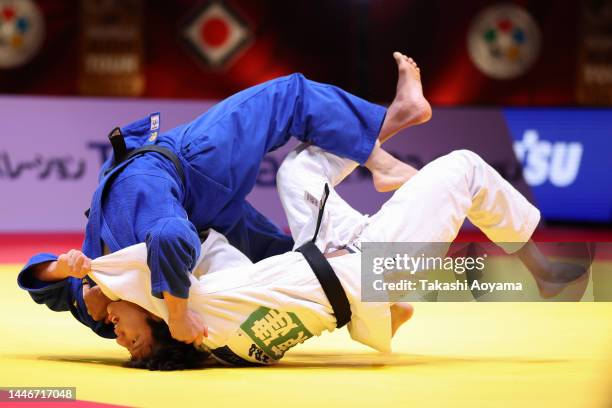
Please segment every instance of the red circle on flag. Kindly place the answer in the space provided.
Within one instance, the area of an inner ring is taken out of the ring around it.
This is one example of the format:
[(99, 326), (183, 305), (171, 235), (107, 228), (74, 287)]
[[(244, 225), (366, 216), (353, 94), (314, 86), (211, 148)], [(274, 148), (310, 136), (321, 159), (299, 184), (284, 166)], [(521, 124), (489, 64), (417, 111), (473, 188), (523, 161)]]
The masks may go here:
[(213, 17), (204, 22), (201, 28), (201, 37), (204, 42), (211, 47), (218, 47), (222, 45), (229, 37), (230, 29), (226, 21), (217, 17)]

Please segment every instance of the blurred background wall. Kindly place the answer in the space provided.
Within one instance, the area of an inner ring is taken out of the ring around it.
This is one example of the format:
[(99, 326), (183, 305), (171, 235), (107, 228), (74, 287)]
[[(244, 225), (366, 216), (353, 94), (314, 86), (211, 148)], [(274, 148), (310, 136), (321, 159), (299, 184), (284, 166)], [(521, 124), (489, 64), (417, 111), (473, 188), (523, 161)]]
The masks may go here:
[[(314, 80), (334, 84), (365, 98), (385, 105), (395, 96), (396, 72), (391, 53), (397, 49), (413, 57), (420, 64), (425, 94), (434, 107), (433, 121), (394, 138), (387, 147), (392, 153), (418, 167), (456, 148), (468, 148), (478, 152), (541, 208), (546, 222), (608, 228), (612, 225), (612, 59), (612, 0), (523, 1), (361, 0), (313, 0), (307, 1), (239, 0), (0, 0), (0, 232), (81, 230), (85, 221), (82, 213), (96, 184), (96, 173), (109, 148), (106, 136), (109, 130), (155, 112), (162, 111), (162, 131), (197, 116), (217, 101), (251, 85), (299, 71)], [(282, 225), (284, 219), (274, 188), (274, 174), (287, 149), (265, 158), (256, 188), (250, 198), (253, 204)], [(364, 212), (374, 212), (387, 196), (374, 193), (366, 172), (356, 172), (343, 187), (351, 203)]]
[[(612, 101), (612, 7), (607, 0), (523, 0), (514, 2), (426, 0), (312, 0), (308, 1), (244, 0), (211, 1), (183, 0), (1, 0), (0, 20), (1, 47), (21, 42), (10, 35), (10, 26), (21, 17), (27, 19), (30, 13), (20, 11), (24, 4), (33, 3), (42, 18), (25, 20), (23, 37), (45, 25), (40, 31), (40, 48), (25, 61), (0, 63), (0, 92), (15, 94), (76, 95), (82, 94), (180, 98), (223, 98), (243, 88), (277, 76), (299, 71), (316, 80), (335, 84), (366, 98), (382, 102), (392, 99), (395, 83), (391, 53), (398, 49), (414, 57), (422, 68), (424, 85), (430, 100), (437, 105), (476, 104), (493, 105), (609, 105)], [(503, 64), (515, 62), (520, 67), (512, 72)]]

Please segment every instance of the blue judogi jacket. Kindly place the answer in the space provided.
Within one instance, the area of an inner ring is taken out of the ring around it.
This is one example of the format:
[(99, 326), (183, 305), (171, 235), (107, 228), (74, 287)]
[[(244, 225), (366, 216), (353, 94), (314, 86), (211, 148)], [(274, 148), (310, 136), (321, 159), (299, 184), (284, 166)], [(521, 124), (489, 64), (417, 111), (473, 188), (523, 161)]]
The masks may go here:
[[(99, 184), (93, 195), (82, 251), (91, 258), (102, 256), (104, 244), (112, 252), (146, 241), (153, 295), (161, 298), (165, 290), (175, 296), (187, 298), (189, 289), (189, 274), (199, 256), (201, 242), (197, 233), (211, 227), (226, 235), (229, 241), (255, 262), (292, 249), (294, 241), (244, 199), (254, 186), (260, 164), (265, 154), (285, 144), (291, 136), (362, 164), (368, 159), (377, 138), (386, 110), (380, 106), (367, 102), (336, 87), (309, 81), (298, 73), (264, 83), (241, 92), (221, 102), (193, 121), (159, 135), (159, 114), (155, 114), (121, 128), (129, 150), (152, 143), (169, 149), (176, 154), (183, 167), (184, 179), (180, 177), (173, 163), (158, 153), (150, 152), (123, 162), (106, 174), (113, 161), (112, 157), (101, 167)], [(75, 317), (103, 337), (114, 337), (111, 326), (93, 321), (84, 308), (81, 279), (69, 278), (59, 282), (43, 282), (35, 279), (31, 271), (36, 265), (56, 259), (51, 254), (39, 254), (30, 260), (18, 277), (19, 286), (28, 291), (35, 301), (58, 311), (70, 310)]]

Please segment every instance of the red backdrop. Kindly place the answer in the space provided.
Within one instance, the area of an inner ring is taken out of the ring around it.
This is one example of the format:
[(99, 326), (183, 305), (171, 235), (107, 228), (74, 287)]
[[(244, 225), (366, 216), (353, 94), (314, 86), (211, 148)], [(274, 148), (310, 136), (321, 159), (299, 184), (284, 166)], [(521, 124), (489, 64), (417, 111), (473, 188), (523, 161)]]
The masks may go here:
[[(391, 51), (398, 49), (414, 57), (421, 67), (426, 94), (434, 104), (562, 105), (575, 103), (575, 89), (578, 18), (578, 0), (560, 2), (549, 0), (517, 1), (534, 16), (542, 34), (542, 50), (536, 63), (525, 75), (513, 80), (493, 80), (480, 73), (469, 59), (466, 46), (467, 29), (474, 16), (491, 2), (483, 1), (411, 0), (320, 0), (298, 1), (228, 0), (229, 4), (248, 22), (254, 35), (254, 43), (225, 71), (215, 71), (205, 68), (179, 41), (180, 30), (186, 19), (203, 2), (195, 0), (145, 0), (145, 97), (222, 98), (245, 87), (277, 76), (299, 71), (315, 80), (333, 83), (366, 98), (383, 102), (393, 98), (395, 75)], [(78, 93), (79, 35), (79, 0), (38, 0), (46, 20), (46, 36), (44, 48), (33, 61), (18, 69), (0, 70), (0, 93), (73, 95)]]

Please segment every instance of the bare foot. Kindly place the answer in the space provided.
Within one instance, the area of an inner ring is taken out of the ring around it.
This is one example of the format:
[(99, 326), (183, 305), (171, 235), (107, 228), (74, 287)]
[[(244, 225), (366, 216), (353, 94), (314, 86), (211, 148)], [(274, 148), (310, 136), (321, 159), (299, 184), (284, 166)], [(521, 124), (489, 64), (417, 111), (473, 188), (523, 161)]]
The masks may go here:
[(399, 303), (394, 303), (390, 306), (392, 326), (392, 337), (394, 336), (399, 327), (411, 318), (413, 314), (414, 310), (411, 304), (397, 302)]
[(589, 270), (592, 259), (590, 253), (588, 258), (590, 262), (588, 265), (581, 265), (570, 263), (549, 261), (547, 257), (542, 253), (535, 242), (530, 239), (526, 244), (515, 253), (518, 257), (531, 273), (537, 284), (541, 297), (546, 299), (557, 296), (569, 286), (574, 283), (583, 281), (589, 274)]
[(554, 297), (558, 295), (571, 285), (582, 282), (589, 277), (589, 269), (578, 265), (557, 262), (551, 264), (552, 273), (548, 277), (544, 278), (534, 275), (535, 280), (539, 291), (542, 298), (546, 299)]
[(424, 98), (422, 87), (420, 73), (420, 69), (412, 59), (398, 52), (394, 52), (393, 56), (396, 61), (398, 68), (398, 80), (396, 94), (395, 98), (389, 107), (379, 135), (380, 142), (383, 143), (396, 133), (405, 128), (423, 123), (427, 121), (431, 118), (432, 111), (429, 102)]
[(539, 292), (542, 299), (549, 299), (558, 295), (567, 287), (567, 284), (556, 284), (543, 281), (536, 277), (535, 279), (537, 286)]
[(375, 188), (378, 192), (388, 192), (397, 190), (412, 177), (418, 173), (416, 169), (409, 165), (396, 159), (396, 163), (385, 169), (372, 172), (373, 183)]
[(377, 141), (373, 150), (364, 166), (371, 171), (375, 189), (379, 192), (387, 192), (396, 190), (400, 187), (418, 172), (415, 168), (397, 159), (380, 147), (380, 142)]

